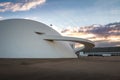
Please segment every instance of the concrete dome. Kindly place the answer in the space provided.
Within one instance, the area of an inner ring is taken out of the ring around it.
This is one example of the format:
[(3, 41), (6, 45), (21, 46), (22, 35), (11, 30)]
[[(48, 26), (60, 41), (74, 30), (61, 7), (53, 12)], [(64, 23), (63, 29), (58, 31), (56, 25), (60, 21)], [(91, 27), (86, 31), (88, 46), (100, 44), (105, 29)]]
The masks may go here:
[[(9, 19), (7, 20), (1, 20), (0, 23), (0, 58), (76, 58), (75, 52), (74, 50), (67, 41), (68, 41), (69, 38), (65, 38), (60, 35), (60, 34), (48, 26), (42, 23), (35, 21), (23, 19)], [(90, 43), (89, 47), (90, 46), (94, 46), (92, 42), (88, 41), (87, 43)], [(76, 41), (73, 39), (69, 40), (72, 41)], [(78, 41), (79, 43), (79, 40), (75, 40)], [(62, 39), (60, 38), (62, 37)]]

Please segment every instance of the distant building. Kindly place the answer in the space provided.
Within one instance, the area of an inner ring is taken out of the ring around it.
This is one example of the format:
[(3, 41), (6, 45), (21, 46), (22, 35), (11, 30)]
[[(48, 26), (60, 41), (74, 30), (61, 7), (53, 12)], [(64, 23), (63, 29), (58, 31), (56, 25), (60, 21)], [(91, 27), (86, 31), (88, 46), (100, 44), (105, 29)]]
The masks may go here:
[(120, 47), (98, 47), (96, 48), (97, 47), (94, 48), (85, 50), (85, 49), (81, 51), (80, 52), (80, 56), (120, 56)]

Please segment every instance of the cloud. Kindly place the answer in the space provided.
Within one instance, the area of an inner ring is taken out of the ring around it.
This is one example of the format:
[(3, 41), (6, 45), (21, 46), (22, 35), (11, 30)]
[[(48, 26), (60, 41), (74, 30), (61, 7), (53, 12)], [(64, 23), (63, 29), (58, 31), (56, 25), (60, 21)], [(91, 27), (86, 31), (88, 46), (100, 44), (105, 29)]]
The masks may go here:
[(75, 28), (75, 29), (73, 28), (69, 30), (70, 29), (66, 29), (62, 31), (62, 34), (66, 36), (78, 37), (87, 39), (91, 40), (95, 42), (96, 47), (103, 47), (116, 46), (120, 45), (120, 22), (115, 22), (117, 23), (112, 23), (105, 25), (94, 25), (83, 27)]
[(47, 1), (45, 0), (26, 0), (28, 1), (15, 3), (11, 2), (1, 2), (0, 5), (0, 12), (10, 11), (14, 12), (19, 11), (24, 11), (29, 10), (33, 8), (35, 8), (39, 5), (43, 4)]
[(120, 23), (115, 23), (113, 24), (109, 24), (104, 26), (98, 27), (94, 27), (90, 30), (88, 30), (85, 32), (96, 34), (98, 36), (104, 37), (103, 36), (107, 38), (107, 37), (112, 36), (116, 36), (120, 35)]

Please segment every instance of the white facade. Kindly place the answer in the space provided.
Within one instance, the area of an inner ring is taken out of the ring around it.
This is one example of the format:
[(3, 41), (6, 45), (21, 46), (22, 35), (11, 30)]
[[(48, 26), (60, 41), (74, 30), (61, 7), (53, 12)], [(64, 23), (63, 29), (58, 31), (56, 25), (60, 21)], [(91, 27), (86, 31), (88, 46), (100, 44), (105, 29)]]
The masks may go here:
[[(92, 42), (84, 39), (76, 38), (67, 37), (63, 37), (57, 32), (48, 26), (42, 23), (35, 21), (23, 19), (11, 19), (7, 20), (4, 20), (0, 21), (0, 58), (76, 58), (77, 56), (75, 54), (75, 50), (71, 47), (67, 41), (78, 42), (83, 43), (86, 47), (87, 48), (91, 48), (95, 45)], [(37, 33), (39, 34), (36, 34)]]
[(88, 54), (83, 54), (85, 53), (81, 52), (80, 51), (79, 56), (88, 56)]
[(102, 54), (102, 56), (111, 56), (111, 54)]

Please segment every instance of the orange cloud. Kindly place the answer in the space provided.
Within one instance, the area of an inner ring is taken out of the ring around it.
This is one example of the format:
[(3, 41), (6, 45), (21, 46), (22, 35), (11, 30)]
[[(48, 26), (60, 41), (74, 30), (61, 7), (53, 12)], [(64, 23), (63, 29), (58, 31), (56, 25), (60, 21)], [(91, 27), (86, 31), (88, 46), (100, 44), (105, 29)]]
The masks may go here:
[(117, 25), (111, 25), (110, 23), (108, 27), (108, 25), (104, 26), (98, 26), (100, 27), (96, 26), (92, 26), (84, 27), (80, 27), (79, 30), (73, 30), (75, 29), (72, 30), (68, 30), (70, 29), (64, 30), (62, 31), (62, 35), (68, 36), (77, 37), (88, 39), (95, 42), (97, 44), (95, 45), (100, 47), (109, 46), (116, 46), (120, 45), (120, 23), (117, 23)]
[(72, 32), (68, 33), (62, 33), (63, 36), (67, 36), (76, 37), (89, 39), (93, 37), (95, 37), (95, 35), (90, 33), (89, 34), (84, 32), (78, 33), (80, 32)]

